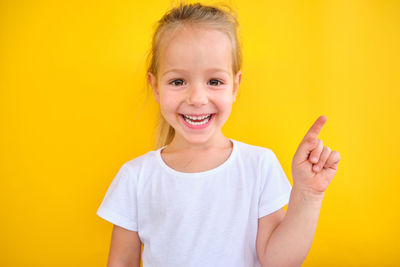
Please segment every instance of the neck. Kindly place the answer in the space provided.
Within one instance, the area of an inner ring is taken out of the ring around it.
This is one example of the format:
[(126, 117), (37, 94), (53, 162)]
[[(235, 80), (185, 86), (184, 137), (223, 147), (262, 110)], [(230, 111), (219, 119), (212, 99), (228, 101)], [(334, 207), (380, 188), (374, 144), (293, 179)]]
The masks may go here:
[(230, 147), (231, 143), (228, 138), (227, 138), (221, 133), (217, 135), (203, 143), (191, 143), (189, 142), (181, 136), (180, 136), (176, 134), (171, 142), (167, 147), (167, 151), (171, 151), (184, 150), (188, 152), (190, 151), (194, 152), (198, 152), (218, 148), (216, 149), (221, 148)]

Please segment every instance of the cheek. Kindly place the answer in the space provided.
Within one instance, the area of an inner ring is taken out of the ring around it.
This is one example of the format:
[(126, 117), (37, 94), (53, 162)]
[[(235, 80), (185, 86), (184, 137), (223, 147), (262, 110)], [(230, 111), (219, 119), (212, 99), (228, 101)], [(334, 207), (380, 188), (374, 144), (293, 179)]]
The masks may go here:
[(232, 97), (228, 95), (224, 95), (226, 96), (220, 98), (217, 103), (219, 108), (222, 111), (226, 112), (231, 110), (233, 101)]
[(175, 112), (178, 106), (178, 99), (179, 99), (176, 95), (167, 93), (165, 93), (160, 96), (160, 106), (162, 110), (166, 112), (170, 112), (174, 111)]

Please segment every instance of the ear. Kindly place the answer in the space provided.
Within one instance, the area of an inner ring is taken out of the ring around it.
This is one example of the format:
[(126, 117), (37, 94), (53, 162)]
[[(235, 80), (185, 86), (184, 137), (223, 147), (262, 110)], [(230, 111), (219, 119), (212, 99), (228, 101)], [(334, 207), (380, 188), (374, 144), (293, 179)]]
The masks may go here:
[(159, 100), (160, 97), (158, 88), (157, 87), (157, 80), (155, 76), (150, 72), (149, 71), (147, 77), (149, 85), (152, 87), (156, 102), (159, 103), (160, 103)]
[(234, 78), (233, 96), (233, 101), (235, 102), (239, 87), (240, 84), (242, 79), (242, 72), (240, 69), (236, 74)]

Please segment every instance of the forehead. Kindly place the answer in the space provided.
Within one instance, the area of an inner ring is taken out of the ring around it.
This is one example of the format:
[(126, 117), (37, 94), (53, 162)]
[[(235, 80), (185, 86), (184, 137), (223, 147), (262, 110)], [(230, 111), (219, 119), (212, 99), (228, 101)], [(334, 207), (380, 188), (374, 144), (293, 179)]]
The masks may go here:
[(221, 68), (230, 72), (232, 66), (231, 45), (230, 40), (226, 34), (218, 30), (202, 27), (182, 26), (164, 34), (167, 37), (161, 45), (159, 63), (160, 73), (171, 68), (194, 69), (200, 71), (204, 69)]

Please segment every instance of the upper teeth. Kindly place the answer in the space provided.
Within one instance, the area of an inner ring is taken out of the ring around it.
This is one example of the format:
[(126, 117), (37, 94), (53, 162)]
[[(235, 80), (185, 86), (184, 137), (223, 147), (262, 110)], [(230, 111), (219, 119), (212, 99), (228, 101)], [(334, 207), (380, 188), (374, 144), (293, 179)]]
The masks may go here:
[(202, 120), (210, 116), (211, 115), (201, 116), (192, 116), (184, 115), (185, 117), (193, 120)]

